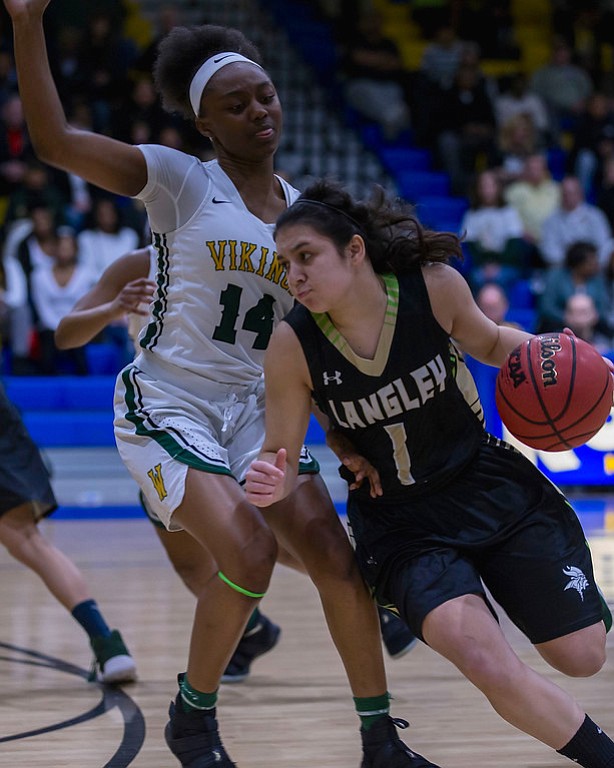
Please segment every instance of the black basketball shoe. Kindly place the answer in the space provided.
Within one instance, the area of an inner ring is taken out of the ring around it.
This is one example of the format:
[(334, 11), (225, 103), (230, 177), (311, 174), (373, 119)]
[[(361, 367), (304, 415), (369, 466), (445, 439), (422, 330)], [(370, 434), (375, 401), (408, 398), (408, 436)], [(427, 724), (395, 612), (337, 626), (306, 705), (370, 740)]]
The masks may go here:
[(234, 654), (231, 658), (221, 679), (225, 683), (238, 683), (246, 679), (249, 674), (251, 664), (255, 659), (271, 650), (277, 644), (282, 629), (262, 614), (259, 623), (249, 632), (244, 634), (239, 642)]
[(236, 764), (231, 760), (222, 744), (219, 736), (215, 710), (184, 712), (179, 693), (175, 702), (171, 702), (169, 710), (169, 721), (165, 728), (165, 739), (169, 748), (178, 760), (183, 768), (236, 768)]
[(378, 607), (380, 626), (383, 642), (390, 657), (394, 659), (400, 658), (410, 651), (417, 642), (417, 639), (412, 633), (402, 619), (395, 614), (382, 607)]
[(407, 728), (409, 723), (401, 719), (386, 717), (377, 722), (367, 731), (360, 729), (363, 747), (363, 759), (360, 768), (440, 768), (427, 759), (412, 750), (402, 742), (397, 733), (396, 727)]

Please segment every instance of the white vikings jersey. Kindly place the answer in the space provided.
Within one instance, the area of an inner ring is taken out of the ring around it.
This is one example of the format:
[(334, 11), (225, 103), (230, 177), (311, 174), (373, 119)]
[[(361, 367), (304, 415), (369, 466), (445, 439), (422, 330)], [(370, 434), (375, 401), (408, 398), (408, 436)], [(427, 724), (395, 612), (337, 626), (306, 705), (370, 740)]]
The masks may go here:
[[(148, 166), (148, 183), (138, 196), (146, 206), (157, 256), (156, 291), (148, 325), (139, 335), (140, 352), (135, 362), (138, 367), (197, 392), (202, 379), (225, 383), (248, 384), (261, 377), (264, 354), (274, 326), (293, 306), (284, 271), (277, 262), (273, 237), (274, 223), (264, 223), (247, 209), (237, 189), (216, 161), (202, 162), (196, 158), (166, 147), (145, 144), (142, 149)], [(287, 203), (291, 204), (300, 193), (280, 178)]]

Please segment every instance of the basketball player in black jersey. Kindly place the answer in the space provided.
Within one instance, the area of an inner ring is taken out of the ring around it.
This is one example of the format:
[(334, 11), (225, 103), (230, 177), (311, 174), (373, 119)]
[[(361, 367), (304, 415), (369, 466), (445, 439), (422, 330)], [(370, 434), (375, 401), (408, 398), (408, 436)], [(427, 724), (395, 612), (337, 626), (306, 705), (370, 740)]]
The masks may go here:
[(614, 767), (614, 744), (566, 692), (522, 662), (505, 639), (483, 585), (551, 666), (571, 676), (592, 676), (604, 665), (606, 631), (612, 619), (595, 583), (591, 558), (578, 518), (562, 494), (518, 451), (487, 433), (458, 388), (450, 348), (450, 337), (465, 352), (490, 365), (500, 366), (508, 352), (531, 335), (515, 328), (498, 326), (480, 312), (462, 275), (446, 262), (461, 253), (457, 236), (423, 230), (409, 206), (376, 192), (370, 202), (356, 202), (336, 184), (321, 182), (312, 186), (278, 219), (275, 242), (297, 305), (275, 331), (266, 355), (266, 436), (262, 454), (247, 473), (247, 499), (263, 507), (283, 498), (293, 486), (312, 396), (334, 425), (378, 470), (382, 485), (378, 494), (363, 486), (349, 491), (348, 514), (362, 571), (379, 602), (396, 608), (416, 635), (459, 668), (505, 720), (586, 768)]

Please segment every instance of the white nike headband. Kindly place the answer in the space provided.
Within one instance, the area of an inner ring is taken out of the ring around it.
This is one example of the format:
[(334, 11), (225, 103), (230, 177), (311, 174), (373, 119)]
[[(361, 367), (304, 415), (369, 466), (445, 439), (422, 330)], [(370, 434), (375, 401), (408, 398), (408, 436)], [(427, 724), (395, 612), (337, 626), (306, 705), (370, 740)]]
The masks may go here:
[(190, 84), (189, 91), (189, 98), (195, 115), (198, 116), (200, 111), (200, 102), (202, 94), (207, 84), (213, 75), (220, 69), (228, 64), (236, 62), (246, 62), (254, 65), (262, 69), (260, 65), (248, 58), (238, 53), (232, 52), (220, 52), (205, 60), (195, 74)]

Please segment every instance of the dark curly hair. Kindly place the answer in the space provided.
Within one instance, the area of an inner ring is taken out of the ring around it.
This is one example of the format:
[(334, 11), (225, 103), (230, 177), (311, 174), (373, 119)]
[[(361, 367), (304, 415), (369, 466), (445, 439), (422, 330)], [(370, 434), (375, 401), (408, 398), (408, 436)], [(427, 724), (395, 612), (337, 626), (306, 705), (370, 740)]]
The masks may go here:
[(153, 73), (155, 84), (165, 110), (171, 113), (178, 113), (188, 120), (193, 120), (194, 115), (189, 98), (189, 87), (192, 79), (203, 62), (215, 54), (224, 51), (240, 53), (258, 64), (262, 65), (260, 52), (256, 46), (248, 40), (240, 30), (216, 25), (202, 25), (190, 27), (179, 26), (172, 29), (160, 42)]
[(365, 241), (368, 256), (376, 273), (403, 273), (429, 262), (449, 262), (454, 258), (462, 260), (461, 240), (452, 232), (439, 232), (427, 229), (418, 220), (413, 206), (401, 199), (389, 197), (380, 185), (375, 186), (370, 198), (365, 201), (355, 201), (339, 182), (324, 179), (311, 184), (296, 201), (277, 220), (275, 234), (284, 226), (296, 223), (307, 224), (334, 243), (340, 254), (354, 234), (360, 234)]

